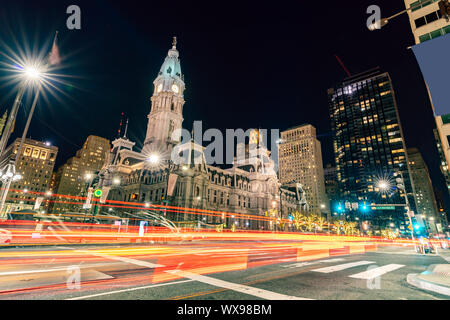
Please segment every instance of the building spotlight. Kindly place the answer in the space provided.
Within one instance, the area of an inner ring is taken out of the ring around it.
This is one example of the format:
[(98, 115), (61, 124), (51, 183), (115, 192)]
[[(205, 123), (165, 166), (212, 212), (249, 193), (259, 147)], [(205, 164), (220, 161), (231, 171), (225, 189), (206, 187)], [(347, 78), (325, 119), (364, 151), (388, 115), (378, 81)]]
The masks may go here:
[(121, 181), (120, 180), (119, 178), (114, 178), (113, 180), (113, 184), (118, 185), (119, 185)]
[(148, 158), (148, 162), (155, 165), (156, 163), (157, 165), (160, 161), (160, 159), (159, 155), (155, 154), (153, 154)]

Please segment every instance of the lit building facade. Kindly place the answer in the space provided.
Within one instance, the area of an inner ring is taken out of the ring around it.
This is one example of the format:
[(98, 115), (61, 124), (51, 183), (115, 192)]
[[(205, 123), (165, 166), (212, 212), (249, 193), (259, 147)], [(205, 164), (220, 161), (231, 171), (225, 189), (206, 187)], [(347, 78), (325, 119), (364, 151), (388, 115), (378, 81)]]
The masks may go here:
[(330, 201), (337, 200), (339, 199), (339, 191), (337, 177), (337, 172), (336, 167), (331, 165), (332, 164), (327, 164), (325, 168), (324, 169), (325, 189), (327, 196)]
[(450, 22), (443, 18), (442, 17), (439, 9), (438, 0), (404, 0), (405, 2), (406, 8), (414, 8), (408, 12), (411, 28), (415, 39), (415, 43), (418, 44), (450, 33)]
[(316, 128), (308, 124), (289, 129), (281, 133), (281, 143), (279, 143), (279, 174), (280, 182), (284, 185), (292, 184), (293, 182), (302, 184), (309, 208), (309, 212), (319, 214), (328, 210), (328, 202), (325, 191), (324, 175), (323, 168), (321, 146), (320, 142), (316, 139)]
[[(91, 180), (86, 178), (87, 174), (91, 174), (91, 179), (98, 173), (105, 163), (106, 158), (110, 151), (110, 144), (109, 140), (101, 137), (91, 135), (87, 139), (81, 149), (77, 151), (76, 155), (68, 160), (65, 164), (60, 166), (53, 179), (53, 192), (60, 195), (65, 195), (80, 196), (85, 195)], [(60, 213), (68, 211), (77, 211), (81, 208), (77, 205), (63, 202), (71, 202), (64, 198), (57, 198), (59, 202), (55, 202), (49, 209), (54, 213)]]
[[(276, 226), (272, 223), (250, 217), (266, 217), (271, 210), (278, 217), (287, 218), (289, 213), (298, 209), (298, 193), (281, 187), (274, 169), (275, 163), (270, 157), (270, 152), (259, 140), (259, 132), (255, 130), (251, 131), (248, 144), (237, 145), (238, 150), (244, 150), (241, 157), (239, 151), (232, 168), (224, 169), (207, 164), (204, 155), (204, 147), (191, 140), (181, 143), (181, 137), (176, 132), (182, 128), (185, 84), (175, 40), (154, 82), (154, 89), (144, 146), (140, 152), (133, 150), (135, 144), (126, 137), (120, 137), (112, 142), (113, 146), (108, 156), (107, 162), (100, 172), (98, 186), (104, 188), (109, 186), (108, 199), (145, 204), (151, 211), (151, 205), (167, 204), (178, 207), (221, 211), (220, 215), (164, 212), (166, 218), (179, 224), (188, 223), (211, 225), (223, 225), (228, 228), (234, 226), (241, 229), (268, 230)], [(113, 214), (124, 216), (128, 214), (126, 210), (114, 209)], [(155, 164), (148, 160), (154, 155), (158, 155), (159, 161)], [(169, 193), (169, 177), (175, 178), (173, 187)], [(179, 162), (174, 163), (173, 154), (183, 156)], [(246, 213), (249, 217), (241, 217)], [(255, 151), (250, 154), (249, 149)], [(240, 214), (235, 216), (231, 213)]]
[[(6, 212), (17, 211), (25, 209), (33, 209), (36, 197), (44, 197), (44, 194), (48, 191), (55, 162), (58, 151), (58, 147), (50, 145), (49, 143), (29, 139), (25, 139), (23, 146), (23, 150), (22, 155), (17, 158), (16, 168), (16, 172), (22, 176), (22, 179), (11, 183), (9, 192), (5, 204)], [(8, 163), (14, 162), (20, 145), (21, 139), (17, 138), (13, 143), (6, 148), (4, 155), (0, 161), (0, 166), (3, 167)], [(43, 201), (42, 206), (46, 205)]]
[[(414, 8), (408, 12), (411, 29), (415, 39), (415, 43), (419, 44), (424, 42), (450, 33), (450, 22), (443, 18), (440, 12), (439, 5), (438, 6), (439, 0), (404, 0), (406, 8)], [(450, 147), (448, 138), (450, 135), (450, 114), (435, 117), (436, 127), (434, 130), (434, 134), (440, 158), (440, 168), (445, 180), (450, 195), (450, 175), (448, 165), (450, 162)], [(431, 105), (433, 103), (430, 96)]]
[(375, 230), (379, 230), (393, 225), (397, 229), (405, 231), (405, 200), (403, 191), (396, 188), (394, 173), (402, 173), (411, 210), (415, 211), (415, 202), (412, 184), (409, 173), (407, 155), (393, 87), (389, 74), (377, 68), (355, 76), (348, 78), (337, 86), (328, 90), (331, 124), (338, 184), (341, 199), (334, 206), (334, 211), (344, 214), (351, 219), (363, 217), (371, 220)]
[(407, 150), (411, 177), (414, 183), (417, 205), (417, 210), (418, 214), (423, 215), (423, 221), (427, 224), (426, 226), (431, 233), (443, 232), (442, 223), (439, 215), (431, 180), (429, 174), (428, 169), (421, 154), (417, 148), (408, 148)]

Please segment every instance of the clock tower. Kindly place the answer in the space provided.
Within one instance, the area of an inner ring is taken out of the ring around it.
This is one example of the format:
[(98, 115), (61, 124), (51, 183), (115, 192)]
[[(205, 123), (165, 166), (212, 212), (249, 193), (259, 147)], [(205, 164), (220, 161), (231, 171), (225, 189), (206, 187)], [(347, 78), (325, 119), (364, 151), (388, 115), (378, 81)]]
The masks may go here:
[(182, 114), (184, 103), (185, 103), (183, 94), (185, 89), (184, 78), (181, 72), (181, 67), (179, 57), (179, 51), (176, 49), (177, 41), (174, 36), (172, 48), (170, 49), (157, 77), (154, 81), (154, 91), (151, 100), (151, 110), (148, 116), (148, 124), (145, 142), (144, 143), (143, 153), (147, 153), (156, 152), (160, 153), (171, 152), (173, 146), (180, 142), (180, 132), (177, 133), (176, 129), (181, 129), (183, 120)]

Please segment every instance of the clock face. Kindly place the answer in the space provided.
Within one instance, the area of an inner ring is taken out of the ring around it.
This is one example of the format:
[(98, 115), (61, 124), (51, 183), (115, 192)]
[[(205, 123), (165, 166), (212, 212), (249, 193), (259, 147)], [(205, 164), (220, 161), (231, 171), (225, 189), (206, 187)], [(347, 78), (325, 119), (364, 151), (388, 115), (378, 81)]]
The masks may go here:
[(180, 92), (179, 91), (179, 87), (175, 84), (173, 86), (172, 84), (172, 88), (171, 86), (173, 92), (176, 93)]
[(162, 89), (163, 85), (161, 84), (159, 84), (157, 88), (157, 91), (158, 93), (162, 91)]

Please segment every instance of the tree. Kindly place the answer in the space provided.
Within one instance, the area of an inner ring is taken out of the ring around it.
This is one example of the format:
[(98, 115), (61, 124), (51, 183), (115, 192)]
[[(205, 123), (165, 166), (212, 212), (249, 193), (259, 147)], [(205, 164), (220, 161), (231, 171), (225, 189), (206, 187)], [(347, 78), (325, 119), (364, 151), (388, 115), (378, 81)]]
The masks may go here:
[(305, 217), (303, 214), (297, 211), (292, 213), (293, 218), (293, 222), (296, 229), (298, 230), (302, 230), (303, 227), (305, 223), (304, 224)]
[(343, 228), (346, 235), (352, 235), (357, 234), (357, 223), (355, 222), (344, 222)]
[(316, 224), (315, 224), (317, 216), (313, 215), (309, 215), (305, 217), (305, 222), (306, 230), (310, 232), (315, 228)]
[(327, 223), (327, 221), (324, 217), (320, 216), (319, 215), (316, 219), (316, 226), (319, 231), (322, 231), (324, 227)]
[(333, 228), (339, 236), (342, 230), (345, 234), (345, 226), (346, 222), (343, 220), (340, 220), (336, 221), (333, 227)]

